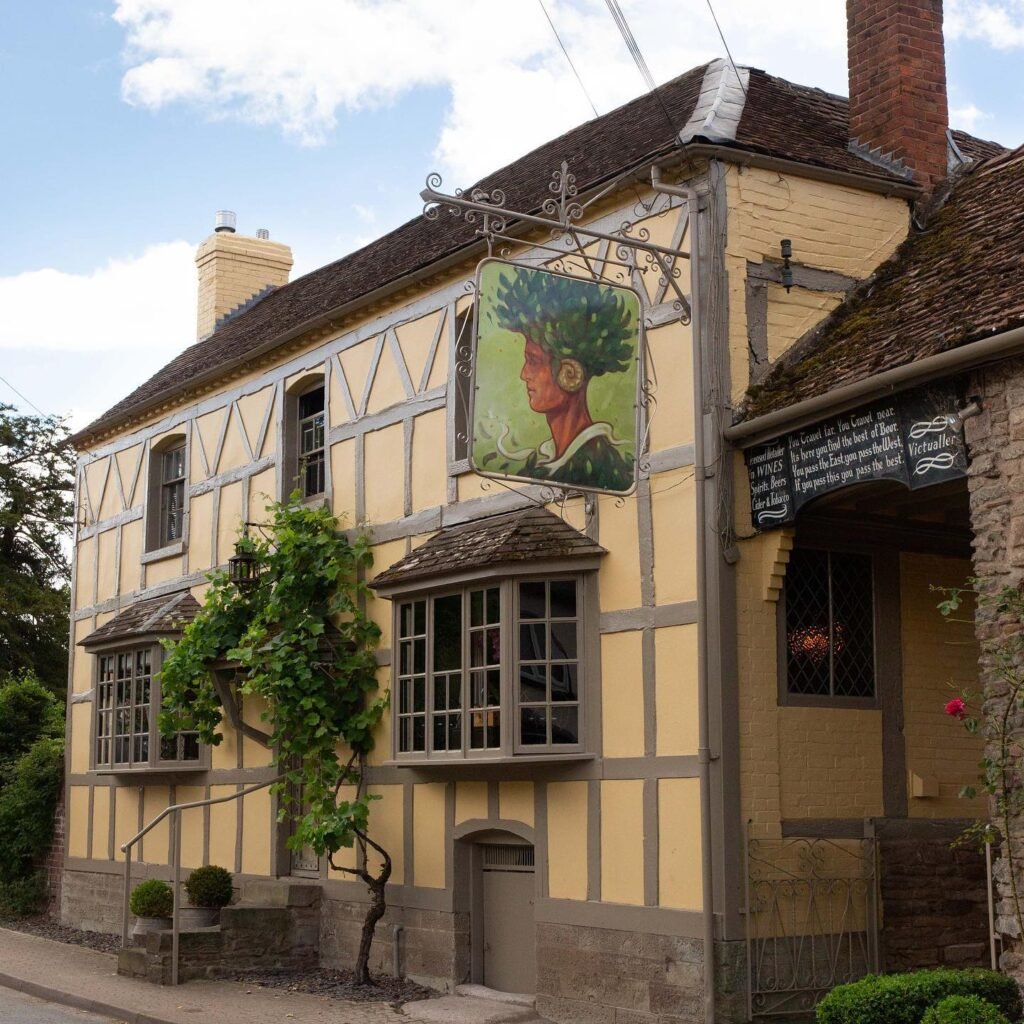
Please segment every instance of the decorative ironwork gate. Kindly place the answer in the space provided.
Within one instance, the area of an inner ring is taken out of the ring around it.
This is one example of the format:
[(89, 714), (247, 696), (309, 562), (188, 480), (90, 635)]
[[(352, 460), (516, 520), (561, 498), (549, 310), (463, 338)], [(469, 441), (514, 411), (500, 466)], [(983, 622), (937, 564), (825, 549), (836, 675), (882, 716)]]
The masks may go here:
[(748, 1020), (789, 1019), (811, 1014), (816, 1003), (833, 987), (879, 970), (878, 908), (879, 904), (876, 847), (875, 838), (853, 839), (792, 838), (748, 840), (746, 894), (747, 915)]

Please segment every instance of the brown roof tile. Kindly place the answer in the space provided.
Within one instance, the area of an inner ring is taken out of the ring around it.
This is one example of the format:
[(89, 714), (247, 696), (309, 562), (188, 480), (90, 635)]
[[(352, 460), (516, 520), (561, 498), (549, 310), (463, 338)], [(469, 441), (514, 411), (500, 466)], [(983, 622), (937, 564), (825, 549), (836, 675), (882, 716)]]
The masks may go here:
[(876, 374), (1020, 326), (1024, 319), (1024, 147), (973, 167), (964, 173), (923, 231), (913, 233), (887, 262), (818, 328), (785, 356), (762, 383), (749, 390), (743, 411), (744, 419), (758, 416), (863, 380)]
[(544, 508), (531, 507), (445, 529), (375, 577), (369, 586), (379, 589), (465, 571), (537, 561), (603, 555), (605, 549)]
[[(243, 365), (250, 353), (373, 291), (476, 243), (475, 226), (445, 215), (431, 222), (421, 215), (360, 250), (277, 289), (224, 323), (212, 336), (189, 347), (137, 389), (76, 435), (79, 444), (159, 402), (170, 400), (202, 376)], [(707, 66), (699, 66), (659, 88), (658, 95), (646, 94), (619, 108), (579, 126), (481, 180), (475, 187), (504, 189), (509, 207), (535, 212), (549, 195), (550, 174), (565, 159), (583, 191), (608, 182), (629, 168), (671, 151), (697, 102)], [(847, 145), (847, 99), (801, 86), (751, 68), (747, 96), (734, 147), (906, 186), (906, 180), (851, 153)], [(958, 142), (966, 153), (974, 146), (992, 146), (958, 132)]]
[(172, 594), (137, 602), (79, 642), (79, 645), (87, 648), (116, 641), (128, 641), (147, 636), (177, 634), (194, 618), (201, 607), (189, 591), (181, 591)]

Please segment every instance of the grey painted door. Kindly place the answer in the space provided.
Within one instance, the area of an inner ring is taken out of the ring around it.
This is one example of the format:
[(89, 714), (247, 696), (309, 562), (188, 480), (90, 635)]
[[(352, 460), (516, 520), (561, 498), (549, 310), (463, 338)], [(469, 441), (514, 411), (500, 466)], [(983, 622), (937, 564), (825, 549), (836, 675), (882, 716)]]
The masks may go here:
[(536, 954), (534, 914), (535, 884), (533, 846), (488, 845), (483, 848), (482, 867), (483, 962), (483, 984), (499, 991), (533, 994), (536, 987)]

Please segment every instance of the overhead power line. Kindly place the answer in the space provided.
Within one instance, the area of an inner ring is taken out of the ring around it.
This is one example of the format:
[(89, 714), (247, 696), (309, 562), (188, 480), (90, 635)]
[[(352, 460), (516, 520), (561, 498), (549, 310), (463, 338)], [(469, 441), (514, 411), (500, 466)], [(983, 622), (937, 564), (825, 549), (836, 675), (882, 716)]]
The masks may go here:
[(0, 375), (0, 382), (2, 382), (13, 392), (20, 398), (39, 413), (39, 414), (44, 416), (48, 415), (29, 399), (4, 377)]
[(551, 17), (543, 0), (537, 0), (556, 39), (570, 67), (594, 114), (595, 118), (600, 116), (598, 111), (558, 31)]
[(711, 0), (706, 0), (707, 5), (710, 12), (717, 31), (735, 75), (746, 98), (747, 98), (747, 90), (742, 79), (739, 75), (737, 66), (734, 60), (727, 42), (718, 20)]

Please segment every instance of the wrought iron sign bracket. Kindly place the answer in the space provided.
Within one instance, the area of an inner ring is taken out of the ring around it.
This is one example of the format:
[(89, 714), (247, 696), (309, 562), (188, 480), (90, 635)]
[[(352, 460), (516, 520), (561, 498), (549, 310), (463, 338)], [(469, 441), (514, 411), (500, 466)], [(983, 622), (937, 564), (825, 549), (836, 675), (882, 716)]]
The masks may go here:
[(586, 205), (579, 202), (575, 176), (569, 171), (567, 162), (563, 161), (559, 169), (555, 171), (548, 186), (551, 196), (542, 202), (540, 213), (519, 211), (508, 207), (505, 192), (497, 188), (487, 191), (475, 187), (468, 194), (458, 188), (452, 195), (441, 191), (442, 177), (437, 173), (430, 174), (420, 195), (424, 202), (424, 218), (438, 220), (442, 211), (476, 225), (476, 234), (487, 241), (492, 254), (495, 242), (530, 246), (529, 240), (511, 237), (509, 231), (513, 224), (547, 229), (551, 241), (560, 242), (568, 248), (564, 251), (541, 245), (541, 249), (550, 249), (558, 258), (578, 258), (596, 280), (601, 278), (585, 248), (584, 241), (606, 241), (614, 245), (617, 261), (604, 261), (646, 273), (638, 264), (636, 254), (641, 254), (650, 271), (657, 269), (660, 287), (672, 289), (680, 323), (688, 324), (691, 318), (690, 300), (679, 286), (681, 271), (678, 261), (690, 259), (689, 251), (651, 242), (649, 230), (626, 218), (613, 234), (580, 224)]

